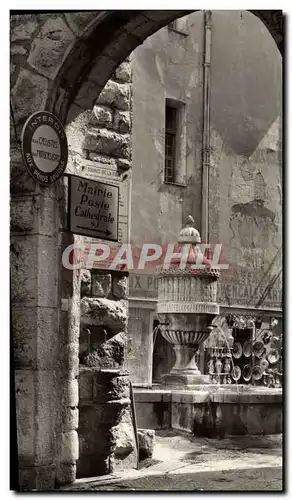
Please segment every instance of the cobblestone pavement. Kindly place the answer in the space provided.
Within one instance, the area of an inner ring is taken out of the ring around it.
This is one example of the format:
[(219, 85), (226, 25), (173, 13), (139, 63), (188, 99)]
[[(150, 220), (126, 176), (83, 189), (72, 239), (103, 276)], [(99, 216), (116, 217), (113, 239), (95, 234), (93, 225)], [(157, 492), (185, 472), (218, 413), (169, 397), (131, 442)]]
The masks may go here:
[(116, 483), (108, 485), (93, 485), (86, 490), (91, 491), (119, 491), (123, 490), (134, 491), (282, 491), (282, 471), (280, 467), (276, 468), (264, 467), (266, 468), (258, 468), (242, 470), (206, 472), (194, 473), (165, 474), (158, 476), (148, 476), (126, 481), (120, 481)]
[(71, 491), (167, 491), (209, 491), (282, 491), (282, 439), (281, 435), (269, 436), (241, 436), (223, 439), (214, 439), (200, 438), (170, 430), (156, 431), (155, 451), (152, 458), (140, 463), (140, 470), (130, 470), (103, 477), (79, 480), (68, 488)]

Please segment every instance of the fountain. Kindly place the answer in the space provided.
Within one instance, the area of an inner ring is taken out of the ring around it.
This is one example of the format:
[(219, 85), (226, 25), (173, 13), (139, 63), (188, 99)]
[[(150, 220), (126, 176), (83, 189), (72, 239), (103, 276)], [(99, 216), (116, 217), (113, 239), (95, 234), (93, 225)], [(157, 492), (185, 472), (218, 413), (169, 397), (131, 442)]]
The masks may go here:
[[(160, 334), (173, 346), (176, 358), (175, 363), (170, 372), (163, 375), (160, 384), (153, 385), (151, 389), (135, 389), (135, 398), (139, 426), (154, 429), (169, 428), (191, 432), (195, 435), (209, 437), (219, 437), (248, 434), (253, 435), (276, 434), (282, 432), (282, 390), (277, 381), (278, 373), (282, 373), (282, 364), (274, 345), (267, 332), (260, 343), (255, 333), (260, 327), (261, 322), (258, 317), (248, 317), (245, 321), (241, 315), (224, 319), (219, 317), (219, 306), (217, 302), (217, 285), (220, 274), (212, 266), (210, 261), (203, 256), (198, 245), (201, 241), (200, 234), (194, 227), (194, 220), (190, 215), (179, 235), (177, 253), (167, 267), (160, 268), (158, 274), (158, 313)], [(196, 358), (200, 347), (206, 340), (205, 351), (207, 368), (202, 374), (197, 365)], [(244, 341), (239, 332), (247, 328), (253, 332), (250, 339)], [(274, 386), (272, 387), (272, 376), (267, 366), (277, 367), (276, 361), (280, 368), (274, 368)], [(236, 327), (236, 339), (232, 335), (232, 325)], [(154, 343), (157, 336), (158, 326), (153, 335)], [(260, 385), (259, 375), (263, 378), (264, 387)]]
[(205, 341), (210, 335), (212, 321), (219, 313), (219, 307), (216, 301), (219, 274), (217, 270), (211, 268), (211, 264), (200, 252), (198, 245), (201, 241), (199, 232), (193, 227), (194, 220), (190, 215), (179, 235), (177, 252), (183, 256), (174, 258), (169, 268), (160, 270), (158, 281), (158, 315), (161, 327), (161, 335), (174, 346), (176, 361), (169, 374), (163, 375), (163, 380), (166, 385), (174, 385), (191, 386), (210, 383), (210, 377), (201, 373), (195, 361), (195, 356), (201, 343)]

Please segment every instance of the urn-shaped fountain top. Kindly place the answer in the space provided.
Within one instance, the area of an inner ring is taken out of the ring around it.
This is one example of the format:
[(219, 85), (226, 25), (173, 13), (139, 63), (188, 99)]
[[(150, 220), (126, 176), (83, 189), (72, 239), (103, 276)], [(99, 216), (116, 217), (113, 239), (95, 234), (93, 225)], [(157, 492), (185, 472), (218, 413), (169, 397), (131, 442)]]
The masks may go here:
[(201, 243), (201, 239), (199, 231), (194, 227), (195, 222), (192, 216), (190, 214), (186, 219), (185, 225), (184, 226), (181, 230), (179, 234), (178, 241), (178, 243), (183, 244), (196, 244)]
[(194, 226), (194, 219), (190, 216), (188, 216), (185, 224), (179, 234), (178, 241), (178, 248), (176, 248), (174, 257), (171, 261), (170, 265), (160, 269), (158, 280), (158, 312), (163, 312), (192, 314), (201, 313), (217, 315), (219, 312), (219, 307), (217, 303), (217, 283), (219, 275), (217, 270), (212, 269), (211, 262), (203, 256), (201, 251), (198, 245), (201, 241), (200, 235), (198, 231)]
[(219, 275), (218, 270), (213, 268), (211, 261), (204, 256), (200, 248), (201, 238), (199, 231), (194, 226), (195, 222), (193, 217), (190, 214), (186, 219), (186, 221), (179, 233), (177, 241), (177, 245), (174, 250), (174, 254), (169, 265), (165, 265), (161, 268), (158, 268), (158, 274), (161, 275), (175, 274), (184, 275), (189, 274), (193, 275), (195, 274), (203, 276), (207, 274), (212, 279), (218, 280)]

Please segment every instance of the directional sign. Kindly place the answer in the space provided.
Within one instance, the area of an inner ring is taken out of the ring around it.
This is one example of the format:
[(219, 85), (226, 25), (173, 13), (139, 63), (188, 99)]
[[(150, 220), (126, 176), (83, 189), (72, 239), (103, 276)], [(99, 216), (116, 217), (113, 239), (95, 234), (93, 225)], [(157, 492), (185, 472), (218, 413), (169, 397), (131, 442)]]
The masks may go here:
[(104, 183), (71, 175), (69, 177), (69, 230), (73, 233), (111, 241), (118, 241), (119, 191), (119, 187), (114, 185)]
[[(104, 183), (108, 183), (112, 185), (119, 186), (119, 200), (118, 243), (125, 243), (130, 241), (129, 226), (129, 205), (131, 184), (130, 181), (130, 177), (124, 178), (118, 170), (116, 166), (109, 164), (102, 164), (96, 161), (85, 160), (82, 163), (82, 174), (86, 178)], [(71, 172), (74, 176), (74, 171)]]
[(62, 124), (56, 116), (46, 111), (41, 111), (33, 114), (28, 118), (23, 127), (21, 137), (21, 147), (23, 159), (29, 173), (40, 185), (50, 185), (56, 182), (63, 174), (66, 168), (68, 156), (68, 146), (65, 132)]

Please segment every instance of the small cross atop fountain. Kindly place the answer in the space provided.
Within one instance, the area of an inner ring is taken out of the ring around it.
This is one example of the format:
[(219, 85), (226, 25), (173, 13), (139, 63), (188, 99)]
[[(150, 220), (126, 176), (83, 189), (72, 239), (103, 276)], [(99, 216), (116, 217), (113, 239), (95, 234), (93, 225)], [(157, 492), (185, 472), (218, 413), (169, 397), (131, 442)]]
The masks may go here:
[(194, 220), (192, 216), (188, 216), (178, 238), (179, 250), (182, 254), (187, 255), (184, 266), (181, 265), (181, 259), (177, 257), (173, 259), (169, 268), (160, 270), (158, 281), (158, 314), (161, 325), (162, 336), (169, 342), (173, 344), (176, 357), (176, 362), (169, 374), (163, 375), (163, 381), (168, 385), (177, 385), (186, 386), (210, 383), (210, 376), (201, 374), (195, 361), (195, 356), (200, 344), (206, 340), (210, 334), (212, 321), (219, 313), (219, 306), (217, 302), (217, 283), (219, 276), (218, 271), (212, 269), (210, 261), (204, 258), (197, 245), (201, 242), (200, 234), (194, 226)]

